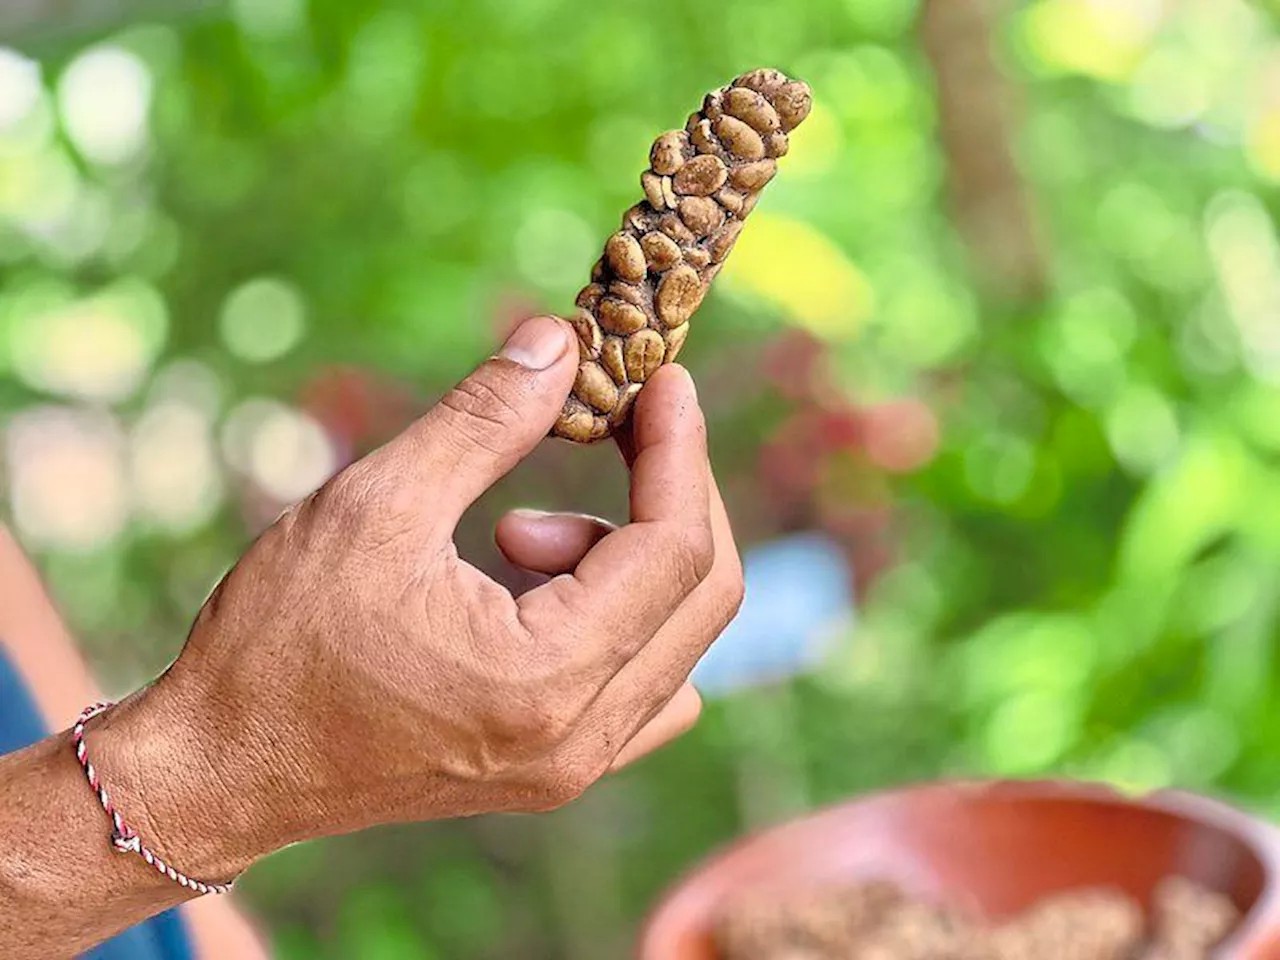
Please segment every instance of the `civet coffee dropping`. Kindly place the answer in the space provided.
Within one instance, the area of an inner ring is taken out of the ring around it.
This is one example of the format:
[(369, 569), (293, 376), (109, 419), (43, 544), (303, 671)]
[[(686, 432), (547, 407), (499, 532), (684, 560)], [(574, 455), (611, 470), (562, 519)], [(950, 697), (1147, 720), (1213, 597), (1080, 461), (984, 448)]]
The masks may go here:
[(575, 384), (552, 434), (582, 444), (603, 439), (625, 421), (643, 384), (662, 365), (675, 359), (687, 337), (690, 321), (733, 246), (761, 192), (777, 172), (777, 160), (788, 152), (788, 133), (803, 121), (811, 109), (810, 87), (770, 68), (745, 73), (727, 86), (709, 93), (683, 129), (664, 133), (652, 145), (649, 168), (639, 178), (645, 199), (624, 213), (620, 230), (610, 237), (586, 287), (577, 296), (574, 322), (580, 345), (580, 364)]
[(913, 898), (895, 884), (878, 879), (809, 889), (761, 890), (738, 895), (724, 906), (714, 933), (718, 960), (1134, 960), (1209, 960), (1242, 917), (1228, 897), (1178, 876), (1165, 878), (1153, 893), (1150, 915), (1145, 915), (1141, 904), (1117, 889), (1101, 888), (1067, 889), (1042, 900), (1021, 913), (992, 923), (971, 909)]

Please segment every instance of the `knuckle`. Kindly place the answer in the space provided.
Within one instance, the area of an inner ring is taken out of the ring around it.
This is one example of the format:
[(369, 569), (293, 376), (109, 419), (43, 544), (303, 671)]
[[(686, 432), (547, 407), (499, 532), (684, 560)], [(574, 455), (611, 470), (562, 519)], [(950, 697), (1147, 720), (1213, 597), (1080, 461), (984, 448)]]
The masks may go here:
[(446, 411), (455, 426), (466, 433), (470, 439), (482, 443), (494, 428), (506, 429), (519, 423), (524, 415), (518, 404), (505, 395), (505, 391), (483, 374), (478, 374), (466, 379), (450, 390), (440, 401), (440, 406)]
[(740, 564), (735, 562), (729, 572), (725, 575), (723, 584), (719, 588), (718, 593), (721, 609), (721, 628), (727, 627), (730, 622), (736, 617), (742, 606), (745, 596), (745, 581)]
[(574, 704), (558, 698), (518, 696), (504, 699), (503, 704), (492, 707), (487, 718), (487, 740), (493, 744), (493, 751), (496, 755), (507, 758), (514, 764), (525, 763), (548, 754), (567, 740), (578, 723), (580, 711)]
[(484, 740), (491, 745), (489, 752), (492, 756), (519, 760), (533, 738), (534, 722), (530, 711), (509, 702), (490, 707), (484, 722), (485, 733)]
[(544, 749), (558, 746), (569, 738), (577, 724), (580, 712), (574, 704), (561, 699), (553, 699), (541, 704), (531, 711), (531, 737), (533, 742)]
[(690, 591), (705, 581), (713, 569), (715, 558), (715, 545), (709, 526), (697, 525), (678, 530), (673, 536), (671, 555), (676, 565), (679, 581), (686, 591)]
[(580, 683), (570, 659), (560, 653), (555, 645), (540, 646), (531, 651), (530, 634), (512, 628), (505, 634), (513, 639), (501, 649), (518, 652), (503, 670), (503, 675), (495, 687), (494, 725), (516, 747), (523, 761), (544, 756), (568, 740), (579, 724), (590, 701), (587, 689)]
[(608, 765), (607, 760), (575, 756), (557, 759), (546, 764), (542, 771), (540, 793), (548, 809), (555, 809), (566, 805), (580, 798), (604, 773)]
[(536, 758), (539, 752), (534, 746), (530, 717), (526, 712), (514, 707), (494, 707), (479, 715), (475, 743), (467, 752), (460, 769), (465, 777), (480, 782), (501, 782)]

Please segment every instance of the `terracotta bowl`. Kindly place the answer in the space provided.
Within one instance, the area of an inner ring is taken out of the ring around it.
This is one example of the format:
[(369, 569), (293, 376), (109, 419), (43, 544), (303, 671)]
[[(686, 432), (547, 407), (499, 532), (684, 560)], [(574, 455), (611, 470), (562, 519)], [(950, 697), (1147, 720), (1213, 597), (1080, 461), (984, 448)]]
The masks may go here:
[(1182, 875), (1232, 897), (1245, 918), (1216, 956), (1236, 960), (1280, 960), (1280, 832), (1226, 805), (1183, 793), (1161, 793), (1142, 800), (1130, 800), (1102, 786), (1051, 782), (943, 782), (884, 793), (828, 809), (743, 840), (696, 869), (669, 893), (644, 926), (638, 953), (639, 960), (718, 960), (709, 931), (720, 906), (742, 889), (789, 888), (859, 878), (886, 878), (920, 897), (974, 906), (993, 919), (1019, 912), (1047, 894), (1080, 886), (1110, 884), (1148, 904), (1158, 882), (1169, 875)]

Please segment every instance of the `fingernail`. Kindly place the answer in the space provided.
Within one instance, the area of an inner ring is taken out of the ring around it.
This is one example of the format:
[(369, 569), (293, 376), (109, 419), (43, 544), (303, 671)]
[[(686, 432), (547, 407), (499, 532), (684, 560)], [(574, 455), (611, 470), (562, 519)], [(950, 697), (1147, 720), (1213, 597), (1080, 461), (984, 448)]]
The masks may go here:
[(517, 508), (510, 511), (511, 515), (527, 520), (541, 520), (551, 515), (549, 512), (531, 508)]
[(552, 317), (536, 317), (526, 321), (517, 328), (502, 348), (500, 356), (532, 370), (545, 370), (558, 361), (570, 348), (570, 338), (566, 325)]

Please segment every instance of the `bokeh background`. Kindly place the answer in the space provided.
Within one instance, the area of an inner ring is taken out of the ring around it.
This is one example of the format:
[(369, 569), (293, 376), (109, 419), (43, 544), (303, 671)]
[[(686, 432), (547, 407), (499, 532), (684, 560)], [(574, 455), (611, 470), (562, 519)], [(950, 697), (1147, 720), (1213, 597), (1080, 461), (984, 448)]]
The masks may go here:
[[(109, 688), (127, 689), (172, 659), (202, 598), (261, 526), (353, 457), (384, 440), (490, 352), (515, 320), (538, 309), (566, 310), (622, 210), (635, 201), (650, 139), (681, 122), (706, 90), (753, 66), (776, 65), (811, 82), (817, 103), (704, 308), (685, 354), (709, 411), (715, 462), (748, 558), (749, 604), (701, 678), (712, 697), (695, 733), (559, 813), (388, 830), (285, 850), (246, 878), (243, 897), (270, 927), (281, 957), (588, 959), (622, 955), (656, 895), (699, 858), (746, 830), (864, 790), (938, 775), (1079, 776), (1139, 791), (1171, 785), (1211, 792), (1280, 819), (1280, 239), (1280, 9), (1243, 0), (732, 0), (723, 4), (549, 0), (167, 0), (7, 0), (0, 8), (0, 411), (5, 519), (33, 553)], [(621, 514), (626, 480), (613, 452), (549, 443), (475, 510), (459, 535), (464, 554), (519, 589), (489, 544), (493, 519), (514, 504)]]

